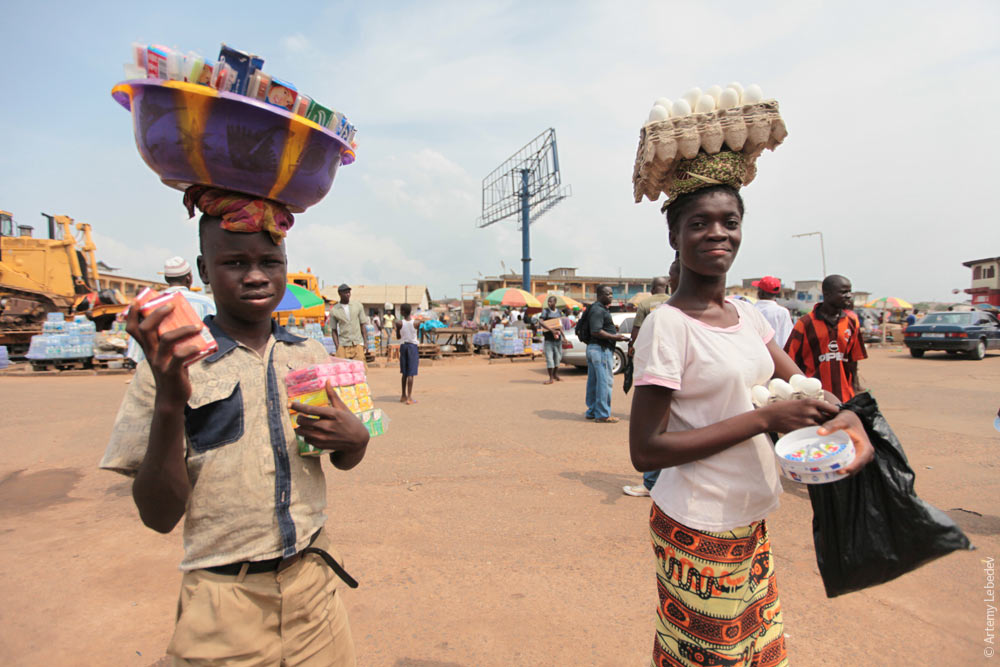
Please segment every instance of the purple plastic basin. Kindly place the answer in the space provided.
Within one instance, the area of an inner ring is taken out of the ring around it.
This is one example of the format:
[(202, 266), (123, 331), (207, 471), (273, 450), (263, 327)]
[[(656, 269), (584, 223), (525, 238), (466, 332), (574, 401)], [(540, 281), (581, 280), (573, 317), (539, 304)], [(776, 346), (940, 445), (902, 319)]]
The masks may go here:
[(219, 91), (203, 85), (157, 79), (139, 79), (120, 83), (111, 90), (113, 98), (132, 113), (135, 141), (142, 158), (167, 186), (182, 190), (193, 184), (203, 184), (236, 191), (281, 202), (294, 212), (301, 212), (320, 201), (330, 190), (339, 165), (353, 163), (354, 153), (351, 147), (329, 130), (303, 117), (244, 96)]

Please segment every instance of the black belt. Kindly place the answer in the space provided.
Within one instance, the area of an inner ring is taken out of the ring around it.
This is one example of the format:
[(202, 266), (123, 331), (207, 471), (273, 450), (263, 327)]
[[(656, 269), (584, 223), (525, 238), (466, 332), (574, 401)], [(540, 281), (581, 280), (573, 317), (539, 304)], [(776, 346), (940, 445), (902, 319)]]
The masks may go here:
[(247, 566), (246, 574), (254, 574), (270, 572), (280, 572), (295, 564), (305, 555), (311, 553), (318, 555), (350, 588), (357, 588), (359, 584), (330, 554), (323, 550), (311, 546), (321, 531), (317, 531), (310, 540), (309, 546), (287, 558), (276, 558), (259, 561), (246, 561), (205, 568), (204, 569), (215, 574), (233, 576), (238, 576), (242, 571), (244, 566)]

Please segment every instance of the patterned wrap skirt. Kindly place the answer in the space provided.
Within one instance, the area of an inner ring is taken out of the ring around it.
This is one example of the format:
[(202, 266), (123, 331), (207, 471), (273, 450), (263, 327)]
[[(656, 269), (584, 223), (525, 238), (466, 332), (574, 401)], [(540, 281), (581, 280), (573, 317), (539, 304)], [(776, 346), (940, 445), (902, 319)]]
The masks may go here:
[(650, 520), (651, 537), (655, 554), (659, 605), (652, 661), (653, 667), (695, 666), (730, 667), (787, 665), (781, 609), (766, 525), (763, 520), (723, 533), (699, 531), (680, 524), (665, 514), (653, 502)]

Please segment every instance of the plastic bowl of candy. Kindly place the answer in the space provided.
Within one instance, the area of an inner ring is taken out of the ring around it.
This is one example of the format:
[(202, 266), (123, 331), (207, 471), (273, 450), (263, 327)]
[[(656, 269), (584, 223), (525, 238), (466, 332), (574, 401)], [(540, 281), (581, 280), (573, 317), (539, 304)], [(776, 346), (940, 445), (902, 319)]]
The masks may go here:
[(132, 114), (135, 139), (141, 157), (166, 185), (183, 191), (192, 184), (203, 184), (278, 201), (294, 212), (301, 212), (320, 201), (330, 189), (339, 166), (353, 163), (354, 153), (350, 145), (330, 130), (304, 117), (255, 99), (188, 82), (157, 79), (136, 79), (120, 83), (112, 89), (112, 97)]
[(781, 437), (775, 445), (775, 454), (783, 475), (792, 481), (808, 484), (822, 484), (837, 481), (844, 478), (840, 472), (855, 459), (855, 448), (849, 436), (843, 431), (836, 431), (827, 435), (818, 435), (816, 426), (795, 430)]

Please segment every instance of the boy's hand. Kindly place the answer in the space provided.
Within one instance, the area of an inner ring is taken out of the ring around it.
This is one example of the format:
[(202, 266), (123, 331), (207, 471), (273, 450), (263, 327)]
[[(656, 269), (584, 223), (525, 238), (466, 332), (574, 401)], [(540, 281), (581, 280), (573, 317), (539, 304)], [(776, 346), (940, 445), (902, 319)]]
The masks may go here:
[(175, 308), (171, 303), (158, 308), (148, 316), (143, 318), (133, 303), (126, 320), (126, 330), (140, 345), (148, 361), (155, 381), (158, 399), (166, 400), (174, 404), (186, 404), (190, 397), (192, 391), (187, 369), (183, 362), (199, 352), (194, 344), (182, 345), (181, 341), (201, 331), (199, 327), (187, 326), (176, 329), (161, 336), (157, 333), (162, 320)]
[(845, 469), (838, 471), (840, 475), (849, 476), (856, 474), (874, 458), (874, 449), (868, 438), (860, 419), (855, 413), (849, 410), (843, 410), (832, 419), (823, 424), (816, 432), (821, 435), (826, 435), (838, 430), (843, 430), (849, 435), (855, 447), (855, 458)]
[(309, 406), (294, 401), (291, 408), (300, 413), (296, 418), (298, 426), (294, 431), (310, 444), (318, 448), (336, 452), (355, 453), (365, 449), (371, 436), (360, 419), (348, 409), (328, 382), (326, 389), (331, 406)]

